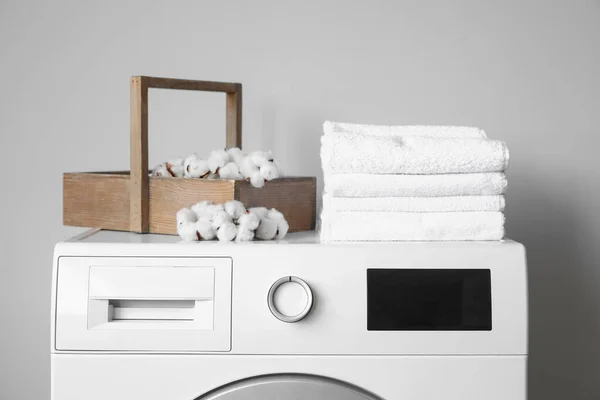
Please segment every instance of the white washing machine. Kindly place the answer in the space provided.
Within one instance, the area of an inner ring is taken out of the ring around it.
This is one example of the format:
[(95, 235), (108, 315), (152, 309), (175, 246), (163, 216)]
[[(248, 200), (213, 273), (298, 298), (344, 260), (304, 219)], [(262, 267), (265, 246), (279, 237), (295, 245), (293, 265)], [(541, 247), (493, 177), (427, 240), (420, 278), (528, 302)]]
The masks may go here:
[(177, 237), (116, 232), (95, 231), (56, 245), (54, 260), (51, 351), (53, 400), (209, 400), (303, 399), (320, 400), (398, 399), (405, 400), (524, 400), (526, 396), (527, 329), (527, 288), (524, 246), (514, 242), (358, 243), (319, 244), (315, 233), (292, 234), (283, 242), (217, 243), (178, 243)]

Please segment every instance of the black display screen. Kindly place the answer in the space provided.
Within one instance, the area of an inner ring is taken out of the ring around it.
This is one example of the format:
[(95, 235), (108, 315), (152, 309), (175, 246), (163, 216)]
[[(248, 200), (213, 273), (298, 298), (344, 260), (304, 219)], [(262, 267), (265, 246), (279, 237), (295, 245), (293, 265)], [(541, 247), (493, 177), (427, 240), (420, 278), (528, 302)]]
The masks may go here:
[(446, 330), (463, 331), (486, 331), (492, 330), (490, 269), (367, 269), (367, 330), (372, 331), (442, 331)]

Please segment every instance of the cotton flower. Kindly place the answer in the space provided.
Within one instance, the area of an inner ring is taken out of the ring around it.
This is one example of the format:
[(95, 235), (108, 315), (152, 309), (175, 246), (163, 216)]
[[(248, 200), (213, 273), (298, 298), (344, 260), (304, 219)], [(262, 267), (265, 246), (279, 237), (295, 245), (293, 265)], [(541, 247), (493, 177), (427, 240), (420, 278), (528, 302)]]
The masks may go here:
[(177, 231), (179, 235), (183, 241), (190, 242), (198, 240), (196, 228), (196, 223), (189, 221), (184, 221), (182, 224), (177, 226)]
[(240, 217), (237, 222), (241, 226), (243, 226), (248, 229), (254, 231), (258, 227), (260, 222), (260, 218), (255, 214), (249, 211), (246, 211), (246, 213), (240, 216)]
[(198, 218), (204, 217), (209, 218), (212, 216), (213, 212), (213, 207), (212, 202), (208, 201), (200, 201), (191, 207), (191, 210), (196, 214)]
[(219, 168), (219, 172), (218, 174), (221, 179), (226, 179), (235, 180), (244, 178), (241, 176), (238, 165), (234, 162), (230, 162)]
[(241, 161), (239, 165), (239, 168), (240, 172), (244, 178), (249, 179), (255, 171), (258, 171), (258, 167), (254, 162), (251, 156), (245, 156)]
[(190, 209), (188, 208), (184, 208), (180, 210), (179, 210), (176, 215), (177, 225), (179, 226), (183, 224), (185, 222), (191, 222), (195, 223), (197, 221), (198, 217), (196, 213)]
[(255, 170), (250, 177), (250, 183), (253, 187), (257, 188), (261, 188), (264, 187), (265, 183), (265, 179), (264, 178), (261, 174), (259, 170)]
[(162, 163), (155, 167), (152, 171), (151, 176), (160, 177), (169, 177), (171, 176), (167, 168), (166, 163)]
[(212, 228), (216, 230), (220, 228), (224, 223), (228, 222), (232, 222), (232, 217), (224, 210), (220, 210), (216, 212), (215, 212), (210, 219)]
[(249, 209), (250, 212), (258, 216), (260, 220), (261, 219), (266, 218), (269, 211), (266, 207), (254, 207)]
[(211, 221), (208, 218), (204, 217), (197, 220), (195, 227), (198, 236), (198, 240), (213, 240), (216, 236), (216, 231), (212, 227)]
[(277, 221), (278, 226), (277, 229), (277, 233), (275, 237), (276, 240), (282, 240), (287, 234), (289, 229), (289, 225), (287, 221), (284, 219), (282, 219)]
[(184, 175), (184, 160), (180, 158), (174, 158), (165, 163), (166, 168), (171, 176), (174, 177), (183, 177)]
[(280, 177), (280, 173), (278, 169), (275, 164), (276, 163), (270, 162), (268, 162), (260, 166), (260, 173), (262, 177), (265, 181), (269, 181)]
[(246, 211), (246, 209), (242, 202), (236, 200), (232, 200), (232, 201), (227, 202), (224, 204), (224, 208), (226, 212), (230, 215), (233, 220), (238, 220), (242, 214), (243, 215)]
[(220, 226), (217, 232), (217, 238), (221, 241), (231, 241), (235, 239), (238, 231), (238, 229), (234, 223), (232, 222), (225, 222), (224, 224)]
[(224, 166), (228, 163), (232, 161), (232, 159), (230, 155), (227, 151), (223, 150), (213, 150), (210, 155), (208, 159), (208, 163), (209, 169), (212, 173), (218, 173), (220, 168)]
[(267, 218), (261, 218), (259, 226), (256, 230), (255, 235), (258, 239), (265, 240), (272, 240), (277, 235), (278, 231), (278, 221)]
[(237, 242), (248, 241), (252, 241), (253, 239), (255, 234), (253, 230), (248, 229), (247, 227), (242, 225), (238, 225), (235, 240)]
[(184, 176), (190, 178), (204, 178), (208, 175), (210, 171), (208, 166), (208, 162), (199, 158), (196, 154), (192, 154), (185, 159), (184, 164)]
[(239, 165), (244, 157), (245, 157), (245, 154), (239, 148), (235, 147), (228, 149), (227, 152), (231, 158), (232, 161)]
[(256, 151), (252, 153), (251, 152), (250, 158), (251, 156), (252, 160), (257, 167), (260, 167), (265, 164), (272, 160), (272, 156), (270, 151)]

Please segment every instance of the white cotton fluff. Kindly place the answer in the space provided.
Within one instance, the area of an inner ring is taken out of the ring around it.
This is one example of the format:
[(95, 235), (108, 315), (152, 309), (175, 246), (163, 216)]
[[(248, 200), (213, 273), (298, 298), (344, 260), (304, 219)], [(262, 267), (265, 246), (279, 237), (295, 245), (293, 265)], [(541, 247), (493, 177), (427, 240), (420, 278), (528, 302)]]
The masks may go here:
[(237, 242), (248, 241), (252, 241), (253, 239), (255, 234), (253, 230), (248, 229), (247, 227), (242, 225), (238, 225), (235, 240)]
[(179, 226), (183, 224), (185, 222), (191, 222), (195, 223), (198, 219), (198, 217), (196, 213), (190, 209), (188, 208), (184, 208), (180, 210), (179, 210), (176, 215), (177, 225)]
[(251, 156), (245, 156), (241, 161), (239, 165), (239, 168), (240, 172), (244, 178), (249, 179), (255, 171), (258, 171), (258, 167), (254, 162)]
[(270, 208), (272, 209), (268, 210), (267, 218), (268, 218), (275, 220), (284, 220), (285, 218), (285, 216), (281, 212), (274, 208)]
[(236, 237), (238, 230), (237, 226), (232, 222), (225, 222), (224, 224), (220, 226), (217, 232), (217, 238), (221, 241), (233, 241)]
[(255, 170), (250, 177), (250, 183), (253, 187), (258, 188), (263, 188), (265, 184), (265, 180), (259, 170)]
[(228, 222), (232, 222), (232, 217), (224, 210), (220, 210), (216, 212), (215, 212), (210, 219), (212, 227), (212, 228), (216, 230), (220, 228), (224, 223)]
[(267, 215), (269, 211), (266, 207), (254, 207), (249, 209), (250, 212), (256, 215), (261, 219), (267, 218)]
[(208, 162), (199, 158), (196, 154), (192, 154), (185, 159), (184, 164), (184, 176), (190, 178), (205, 178), (210, 171), (208, 166)]
[(273, 208), (268, 211), (267, 218), (273, 220), (277, 222), (277, 233), (274, 239), (280, 240), (284, 238), (288, 232), (289, 228), (289, 225), (285, 218), (285, 216), (279, 211)]
[(267, 163), (260, 166), (260, 173), (262, 177), (265, 181), (269, 181), (280, 177), (280, 173), (276, 165), (272, 161)]
[(250, 156), (252, 160), (257, 167), (261, 167), (262, 165), (266, 164), (272, 160), (272, 156), (270, 151), (256, 151), (252, 153), (251, 152)]
[(280, 240), (284, 238), (287, 234), (289, 230), (289, 226), (288, 222), (284, 219), (282, 219), (277, 221), (277, 233), (275, 237), (276, 240)]
[(233, 162), (234, 162), (239, 165), (244, 157), (245, 157), (245, 155), (242, 151), (242, 150), (237, 147), (234, 147), (229, 149), (228, 148), (227, 152), (231, 158)]
[(151, 176), (160, 177), (169, 177), (171, 176), (167, 168), (166, 163), (162, 163), (154, 168), (152, 171)]
[(209, 168), (212, 173), (217, 173), (220, 168), (224, 166), (228, 163), (232, 161), (231, 157), (226, 150), (213, 150), (210, 155), (208, 159), (208, 164)]
[(226, 202), (224, 205), (224, 210), (230, 215), (233, 220), (235, 220), (239, 219), (241, 215), (242, 215), (246, 212), (246, 208), (242, 202), (235, 200), (231, 200), (233, 201)]
[(212, 215), (213, 211), (213, 207), (212, 202), (208, 201), (200, 201), (191, 207), (191, 209), (198, 217), (199, 218), (203, 217), (210, 218)]
[(238, 165), (234, 162), (229, 162), (219, 169), (219, 170), (218, 174), (221, 179), (226, 179), (235, 180), (244, 178), (241, 176)]
[(237, 222), (238, 222), (239, 226), (243, 226), (248, 229), (254, 231), (258, 227), (260, 222), (260, 218), (255, 214), (249, 211), (246, 212), (246, 213), (241, 216), (240, 217)]
[(198, 240), (196, 228), (196, 223), (189, 221), (184, 221), (182, 224), (177, 226), (177, 230), (178, 234), (183, 241), (190, 242)]
[(170, 160), (166, 163), (166, 167), (168, 171), (172, 177), (183, 177), (184, 175), (184, 160), (180, 158), (175, 158)]
[(255, 232), (255, 236), (259, 239), (264, 240), (272, 240), (277, 235), (278, 231), (278, 221), (267, 218), (262, 218), (258, 227)]
[(211, 221), (207, 217), (202, 217), (196, 222), (195, 227), (198, 237), (198, 239), (207, 240), (213, 240), (216, 236), (216, 231), (212, 227)]

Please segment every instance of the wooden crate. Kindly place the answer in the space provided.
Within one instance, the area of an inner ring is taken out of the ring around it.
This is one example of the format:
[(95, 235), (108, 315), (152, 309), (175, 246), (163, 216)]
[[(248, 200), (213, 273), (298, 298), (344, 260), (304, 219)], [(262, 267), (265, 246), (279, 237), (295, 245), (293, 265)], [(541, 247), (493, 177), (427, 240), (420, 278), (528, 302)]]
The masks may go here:
[(145, 77), (131, 77), (131, 171), (72, 173), (65, 173), (63, 180), (63, 221), (65, 225), (149, 233), (176, 234), (176, 212), (183, 207), (188, 207), (202, 200), (209, 200), (215, 203), (222, 203), (233, 199), (241, 201), (248, 207), (263, 206), (280, 210), (289, 222), (291, 232), (315, 229), (316, 214), (316, 177), (287, 177), (270, 181), (261, 189), (255, 188), (245, 181), (148, 177), (148, 88), (225, 92), (226, 96), (226, 147), (241, 147), (242, 87), (240, 83), (228, 83)]

